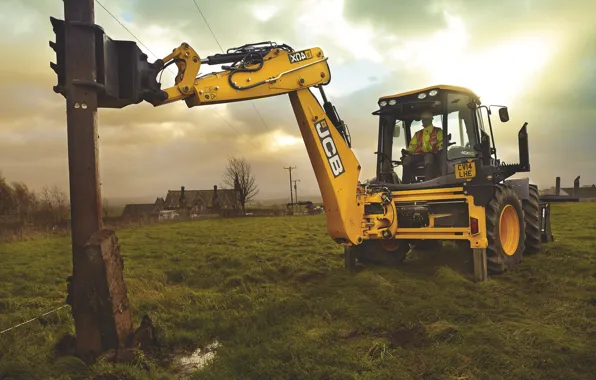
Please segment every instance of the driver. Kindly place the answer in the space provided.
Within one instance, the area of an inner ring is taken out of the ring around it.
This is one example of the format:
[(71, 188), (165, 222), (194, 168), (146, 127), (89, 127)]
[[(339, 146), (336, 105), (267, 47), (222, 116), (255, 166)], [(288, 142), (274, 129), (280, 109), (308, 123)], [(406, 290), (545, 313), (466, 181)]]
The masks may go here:
[(443, 148), (443, 129), (433, 126), (433, 116), (431, 112), (427, 111), (422, 111), (421, 118), (423, 128), (414, 135), (407, 149), (401, 150), (404, 156), (403, 161), (403, 183), (412, 183), (412, 173), (415, 168), (422, 163), (424, 163), (425, 175), (426, 180), (434, 178), (435, 174), (434, 172), (436, 160), (436, 153)]

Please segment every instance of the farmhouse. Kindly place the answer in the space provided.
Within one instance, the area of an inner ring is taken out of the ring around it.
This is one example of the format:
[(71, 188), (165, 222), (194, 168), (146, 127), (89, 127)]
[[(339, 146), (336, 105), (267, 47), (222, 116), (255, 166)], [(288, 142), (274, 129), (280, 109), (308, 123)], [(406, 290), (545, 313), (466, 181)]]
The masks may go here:
[(164, 199), (160, 197), (161, 198), (157, 198), (155, 202), (151, 204), (127, 204), (122, 212), (122, 216), (126, 218), (149, 218), (158, 216), (162, 209), (163, 211)]
[(236, 210), (241, 208), (235, 190), (231, 189), (219, 189), (215, 184), (212, 190), (186, 190), (183, 185), (180, 190), (168, 190), (164, 204), (164, 210), (186, 210), (193, 214), (218, 213), (222, 210)]

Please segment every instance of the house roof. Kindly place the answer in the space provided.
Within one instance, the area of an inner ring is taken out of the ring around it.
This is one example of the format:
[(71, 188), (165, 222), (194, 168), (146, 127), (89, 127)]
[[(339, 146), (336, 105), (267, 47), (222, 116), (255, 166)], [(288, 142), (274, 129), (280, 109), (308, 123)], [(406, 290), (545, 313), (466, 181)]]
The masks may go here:
[[(177, 208), (180, 206), (180, 202), (181, 190), (168, 190), (167, 196), (164, 201), (164, 208)], [(200, 190), (184, 190), (187, 205), (194, 203), (195, 199), (199, 191)]]
[[(188, 206), (196, 204), (202, 204), (208, 206), (210, 205), (214, 194), (214, 190), (186, 190), (185, 188), (184, 192), (186, 200), (186, 205)], [(217, 189), (220, 206), (231, 206), (237, 203), (235, 190), (231, 189)], [(164, 205), (165, 208), (178, 208), (180, 205), (181, 190), (168, 190)]]
[[(590, 185), (592, 186), (580, 187), (579, 190), (579, 198), (596, 198), (596, 185)], [(561, 188), (561, 191), (562, 190), (569, 195), (572, 195), (574, 191), (574, 188)]]
[(122, 215), (134, 215), (149, 214), (154, 212), (155, 206), (154, 204), (127, 204), (124, 209), (122, 213)]

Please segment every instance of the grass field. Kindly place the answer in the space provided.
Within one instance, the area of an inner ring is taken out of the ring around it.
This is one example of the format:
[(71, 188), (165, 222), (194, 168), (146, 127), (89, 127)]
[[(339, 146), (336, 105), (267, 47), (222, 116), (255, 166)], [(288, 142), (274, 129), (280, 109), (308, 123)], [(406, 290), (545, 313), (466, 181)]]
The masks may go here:
[[(525, 257), (524, 262), (514, 271), (481, 284), (471, 283), (461, 271), (471, 263), (458, 264), (449, 246), (441, 253), (414, 253), (402, 268), (367, 267), (352, 275), (343, 270), (342, 249), (327, 236), (324, 216), (213, 220), (156, 225), (117, 231), (125, 261), (125, 275), (137, 327), (144, 312), (150, 315), (157, 326), (161, 349), (154, 357), (138, 356), (132, 364), (112, 366), (101, 361), (89, 368), (75, 358), (53, 358), (52, 346), (60, 337), (74, 328), (67, 308), (0, 336), (0, 379), (144, 379), (168, 379), (181, 374), (180, 366), (171, 358), (217, 341), (220, 345), (211, 364), (188, 376), (198, 379), (595, 379), (596, 363), (596, 203), (553, 206), (553, 231), (558, 240), (545, 247), (541, 254)], [(67, 237), (0, 245), (0, 331), (64, 303), (65, 280), (71, 270), (70, 243)]]

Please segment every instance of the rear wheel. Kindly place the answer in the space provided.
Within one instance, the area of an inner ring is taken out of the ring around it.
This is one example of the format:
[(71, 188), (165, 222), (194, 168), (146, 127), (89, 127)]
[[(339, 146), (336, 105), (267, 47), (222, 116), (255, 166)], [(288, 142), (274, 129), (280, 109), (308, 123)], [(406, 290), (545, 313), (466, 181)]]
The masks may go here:
[(529, 199), (523, 201), (523, 205), (525, 225), (525, 249), (524, 253), (531, 254), (539, 253), (541, 249), (540, 211), (540, 204), (538, 188), (534, 185), (530, 185), (529, 192)]
[(373, 239), (365, 241), (359, 245), (344, 248), (345, 268), (351, 271), (355, 271), (356, 262), (363, 263), (371, 263), (383, 265), (399, 265), (403, 263), (410, 249), (408, 241), (395, 239), (387, 240), (380, 240)]
[(442, 241), (440, 240), (432, 240), (429, 239), (425, 240), (417, 240), (410, 242), (410, 246), (412, 250), (427, 251), (431, 250), (429, 251), (440, 250), (442, 247)]
[(490, 202), (486, 208), (486, 223), (488, 243), (487, 254), (487, 261), (488, 271), (494, 274), (499, 274), (503, 273), (517, 264), (522, 261), (523, 254), (525, 247), (525, 227), (522, 203), (516, 193), (511, 187), (504, 185), (496, 185), (494, 198)]

